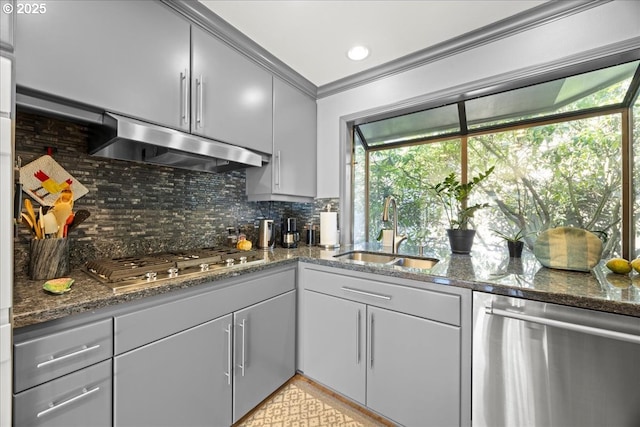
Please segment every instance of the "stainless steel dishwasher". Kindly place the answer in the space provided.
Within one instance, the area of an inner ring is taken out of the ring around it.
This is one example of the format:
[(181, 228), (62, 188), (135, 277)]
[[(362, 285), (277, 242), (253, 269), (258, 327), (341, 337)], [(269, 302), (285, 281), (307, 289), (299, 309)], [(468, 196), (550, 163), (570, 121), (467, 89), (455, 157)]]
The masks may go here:
[(640, 318), (607, 313), (521, 299), (474, 292), (473, 305), (472, 426), (547, 427), (610, 427), (640, 427)]

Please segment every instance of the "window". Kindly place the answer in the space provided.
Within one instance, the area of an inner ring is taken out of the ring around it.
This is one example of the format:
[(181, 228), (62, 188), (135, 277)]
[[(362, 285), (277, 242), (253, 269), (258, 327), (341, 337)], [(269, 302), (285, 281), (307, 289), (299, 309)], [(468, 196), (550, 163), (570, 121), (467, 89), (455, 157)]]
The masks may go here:
[(487, 243), (494, 244), (501, 242), (490, 229), (514, 231), (522, 229), (530, 235), (525, 239), (530, 248), (535, 240), (535, 232), (556, 226), (572, 226), (606, 234), (603, 257), (620, 256), (622, 252), (621, 234), (622, 182), (622, 157), (621, 114), (617, 113), (508, 131), (470, 137), (468, 141), (469, 159), (469, 173), (473, 176), (493, 165), (497, 167), (480, 191), (472, 195), (470, 204), (488, 202), (492, 207), (478, 212), (476, 222), (479, 236)]
[[(476, 238), (488, 246), (502, 242), (491, 230), (510, 231), (525, 230), (529, 235), (527, 244), (531, 247), (536, 233), (547, 228), (564, 225), (585, 228), (605, 236), (605, 256), (624, 256), (635, 243), (627, 241), (629, 223), (625, 226), (625, 209), (633, 202), (624, 194), (631, 194), (624, 185), (630, 148), (630, 134), (625, 117), (632, 111), (635, 144), (640, 143), (640, 107), (636, 98), (634, 109), (629, 109), (640, 84), (639, 60), (629, 62), (511, 90), (465, 100), (409, 114), (358, 124), (354, 127), (355, 155), (357, 166), (354, 170), (354, 197), (358, 206), (354, 211), (355, 242), (374, 241), (382, 229), (391, 226), (381, 221), (382, 200), (392, 194), (398, 202), (400, 232), (409, 235), (409, 246), (425, 243), (434, 249), (448, 249), (443, 213), (428, 191), (428, 187), (453, 171), (463, 177), (476, 175), (495, 165), (495, 173), (473, 194), (469, 204), (489, 202), (490, 207), (477, 212), (472, 225), (479, 231)], [(640, 201), (633, 203), (635, 223), (640, 219)], [(640, 188), (640, 166), (634, 169), (635, 188)], [(640, 149), (636, 149), (634, 164), (640, 165)], [(640, 230), (636, 230), (636, 246), (640, 248)]]

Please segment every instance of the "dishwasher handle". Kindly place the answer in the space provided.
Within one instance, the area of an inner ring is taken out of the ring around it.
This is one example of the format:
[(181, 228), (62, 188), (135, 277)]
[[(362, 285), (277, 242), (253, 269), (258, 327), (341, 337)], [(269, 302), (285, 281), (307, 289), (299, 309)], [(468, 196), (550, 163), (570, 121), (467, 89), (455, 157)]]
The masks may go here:
[(640, 336), (632, 334), (594, 327), (535, 316), (519, 313), (512, 312), (496, 308), (492, 306), (486, 306), (485, 309), (486, 314), (535, 323), (546, 326), (551, 326), (559, 328), (617, 340), (629, 342), (636, 344), (640, 344)]

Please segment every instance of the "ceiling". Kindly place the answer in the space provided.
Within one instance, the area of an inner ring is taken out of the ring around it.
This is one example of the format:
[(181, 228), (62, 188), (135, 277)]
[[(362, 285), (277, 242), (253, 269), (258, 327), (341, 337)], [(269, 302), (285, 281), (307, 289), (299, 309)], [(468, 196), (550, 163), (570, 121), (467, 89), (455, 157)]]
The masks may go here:
[[(467, 1), (447, 0), (377, 1), (355, 0), (345, 1), (325, 0), (199, 0), (206, 6), (223, 19), (317, 86), (321, 86), (445, 41), (504, 19), (542, 4), (547, 1), (491, 1), (477, 0)], [(347, 50), (355, 44), (366, 45), (370, 51), (369, 57), (359, 62), (349, 60), (346, 55)]]

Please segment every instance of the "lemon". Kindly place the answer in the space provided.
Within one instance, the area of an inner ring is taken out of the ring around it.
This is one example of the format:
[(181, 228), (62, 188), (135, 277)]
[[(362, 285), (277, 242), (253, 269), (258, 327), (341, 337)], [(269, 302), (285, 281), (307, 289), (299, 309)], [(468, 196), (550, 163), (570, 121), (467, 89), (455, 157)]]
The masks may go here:
[(640, 273), (640, 258), (637, 258), (630, 262), (630, 263), (632, 267), (636, 272)]
[(237, 249), (242, 250), (250, 250), (252, 247), (252, 242), (248, 240), (244, 239), (243, 240), (239, 240), (237, 243)]
[(619, 258), (613, 258), (606, 263), (606, 267), (610, 270), (615, 273), (622, 274), (628, 274), (632, 269), (631, 263), (625, 259)]

